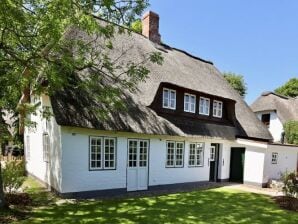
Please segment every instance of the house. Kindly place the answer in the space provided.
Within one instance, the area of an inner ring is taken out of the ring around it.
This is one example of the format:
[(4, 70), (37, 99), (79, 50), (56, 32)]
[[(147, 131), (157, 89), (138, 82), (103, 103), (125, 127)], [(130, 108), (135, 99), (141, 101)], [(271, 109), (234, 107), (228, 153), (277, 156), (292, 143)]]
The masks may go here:
[(273, 92), (264, 92), (256, 100), (250, 107), (257, 116), (267, 127), (273, 137), (274, 142), (279, 142), (279, 143), (283, 142), (284, 134), (283, 126), (287, 121), (294, 120), (298, 121), (298, 98), (292, 98), (280, 95)]
[[(40, 101), (41, 108), (48, 108), (54, 115), (49, 119), (43, 119), (38, 115), (31, 115), (31, 120), (36, 122), (36, 128), (26, 128), (24, 138), (26, 157), (26, 168), (29, 174), (40, 180), (64, 197), (82, 197), (122, 192), (172, 187), (211, 181), (237, 181), (260, 186), (266, 185), (271, 175), (275, 175), (279, 168), (274, 171), (269, 167), (273, 174), (266, 172), (265, 161), (270, 160), (277, 168), (281, 157), (273, 157), (269, 150), (272, 137), (268, 130), (257, 118), (242, 98), (226, 81), (213, 63), (194, 56), (186, 52), (160, 43), (159, 26), (159, 15), (149, 11), (143, 18), (143, 34), (117, 34), (113, 41), (114, 47), (110, 52), (111, 57), (117, 58), (125, 51), (129, 60), (139, 61), (146, 52), (159, 51), (164, 59), (163, 65), (147, 64), (151, 72), (149, 78), (137, 86), (137, 90), (132, 93), (124, 90), (123, 96), (128, 110), (118, 111), (110, 111), (108, 118), (103, 119), (94, 111), (86, 108), (92, 104), (95, 109), (101, 107), (101, 103), (89, 91), (83, 92), (76, 89), (66, 88), (51, 96), (31, 97), (33, 103)], [(81, 32), (76, 30), (69, 34), (72, 38), (83, 37), (87, 42), (89, 37)], [(291, 161), (283, 169), (296, 169), (297, 160)], [(297, 158), (297, 151), (292, 150), (293, 155)]]

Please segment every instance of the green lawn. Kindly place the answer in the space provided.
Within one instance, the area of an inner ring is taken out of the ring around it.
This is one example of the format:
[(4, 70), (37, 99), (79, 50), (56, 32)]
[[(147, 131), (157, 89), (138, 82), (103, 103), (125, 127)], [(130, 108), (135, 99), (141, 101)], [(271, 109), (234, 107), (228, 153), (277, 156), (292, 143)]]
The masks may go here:
[(40, 193), (40, 189), (36, 186), (29, 191), (34, 197), (36, 203), (34, 208), (30, 213), (30, 218), (17, 223), (40, 223), (77, 223), (107, 223), (111, 224), (122, 223), (222, 223), (294, 223), (298, 223), (298, 213), (290, 212), (280, 209), (270, 198), (266, 196), (223, 188), (195, 191), (187, 193), (180, 193), (161, 196), (129, 199), (107, 200), (86, 200), (70, 203), (56, 204), (57, 199), (52, 197), (48, 194)]

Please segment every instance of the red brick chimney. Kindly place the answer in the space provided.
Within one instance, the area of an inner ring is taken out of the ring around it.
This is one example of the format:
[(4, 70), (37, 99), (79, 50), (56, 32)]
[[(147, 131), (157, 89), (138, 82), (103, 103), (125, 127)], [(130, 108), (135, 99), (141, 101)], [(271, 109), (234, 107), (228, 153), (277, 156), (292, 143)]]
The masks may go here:
[(149, 11), (143, 15), (142, 20), (142, 34), (152, 41), (159, 44), (161, 41), (161, 37), (159, 33), (159, 15), (151, 11)]

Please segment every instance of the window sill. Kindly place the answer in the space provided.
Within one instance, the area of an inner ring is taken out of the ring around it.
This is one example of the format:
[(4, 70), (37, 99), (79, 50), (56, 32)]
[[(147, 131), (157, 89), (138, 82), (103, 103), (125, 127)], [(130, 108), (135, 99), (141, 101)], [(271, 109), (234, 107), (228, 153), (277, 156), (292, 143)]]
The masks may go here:
[(95, 169), (89, 168), (89, 171), (114, 171), (118, 169), (115, 168), (107, 169), (101, 168)]
[(203, 165), (189, 165), (188, 168), (194, 168), (205, 167)]

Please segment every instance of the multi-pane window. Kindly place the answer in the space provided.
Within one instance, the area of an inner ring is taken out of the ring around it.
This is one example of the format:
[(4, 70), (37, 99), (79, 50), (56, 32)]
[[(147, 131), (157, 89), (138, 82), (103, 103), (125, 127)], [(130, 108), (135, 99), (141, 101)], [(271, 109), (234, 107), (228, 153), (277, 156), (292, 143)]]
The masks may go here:
[(44, 134), (43, 137), (43, 160), (46, 162), (50, 161), (49, 160), (50, 143), (50, 139), (48, 134)]
[(210, 101), (210, 99), (208, 98), (200, 97), (200, 103), (199, 110), (199, 114), (205, 115), (209, 115)]
[(107, 169), (111, 168), (115, 168), (115, 139), (113, 138), (104, 138), (105, 143), (104, 146), (104, 168)]
[(134, 140), (130, 139), (128, 145), (128, 167), (147, 167), (148, 159), (149, 140)]
[(188, 112), (195, 113), (196, 101), (196, 96), (194, 95), (185, 93), (184, 98), (184, 111)]
[(278, 153), (274, 152), (272, 154), (272, 162), (271, 160), (272, 164), (277, 164), (278, 158)]
[(221, 118), (222, 116), (223, 103), (220, 101), (214, 100), (213, 103), (213, 116), (216, 117), (217, 117)]
[(167, 156), (166, 167), (183, 167), (184, 157), (184, 143), (182, 142), (167, 141)]
[(203, 152), (204, 144), (202, 143), (192, 143), (190, 144), (189, 153), (189, 166), (203, 166)]
[(129, 162), (128, 166), (131, 167), (137, 167), (137, 148), (138, 148), (137, 146), (138, 142), (136, 141), (129, 141)]
[(26, 160), (30, 160), (30, 136), (26, 136)]
[(210, 149), (210, 161), (215, 161), (215, 146), (211, 146)]
[(115, 138), (103, 137), (90, 137), (90, 168), (91, 170), (102, 169), (115, 169), (116, 153), (116, 142)]
[(146, 167), (147, 165), (147, 161), (148, 141), (140, 141), (139, 144), (140, 144), (139, 149), (139, 167)]
[(163, 108), (174, 109), (176, 109), (176, 91), (174, 90), (169, 89), (165, 88), (163, 90)]

